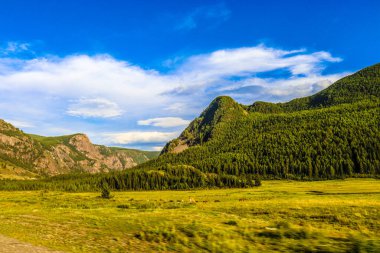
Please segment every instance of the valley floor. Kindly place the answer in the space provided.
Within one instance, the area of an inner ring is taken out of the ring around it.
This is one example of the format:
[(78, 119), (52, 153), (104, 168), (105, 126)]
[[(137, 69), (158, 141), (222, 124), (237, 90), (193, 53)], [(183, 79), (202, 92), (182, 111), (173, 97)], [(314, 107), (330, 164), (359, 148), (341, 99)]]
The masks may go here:
[(0, 192), (0, 234), (35, 245), (66, 252), (251, 252), (300, 252), (380, 252), (380, 180), (370, 179), (348, 179), (342, 180), (311, 182), (273, 181), (263, 181), (263, 186), (256, 188), (183, 191), (115, 192), (112, 199), (100, 199), (98, 193), (71, 193), (38, 191), (32, 192)]

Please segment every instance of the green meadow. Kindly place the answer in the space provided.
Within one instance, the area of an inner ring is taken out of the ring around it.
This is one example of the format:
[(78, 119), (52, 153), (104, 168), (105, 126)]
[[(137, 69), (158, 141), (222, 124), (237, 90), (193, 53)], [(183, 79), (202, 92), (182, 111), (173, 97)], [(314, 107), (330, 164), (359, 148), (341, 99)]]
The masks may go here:
[(112, 192), (113, 197), (109, 199), (100, 198), (100, 193), (71, 193), (51, 191), (32, 191), (0, 192), (0, 234), (37, 245), (68, 252), (274, 252), (380, 252), (380, 180), (372, 179), (347, 179), (339, 180), (306, 182), (292, 181), (264, 181), (261, 187), (237, 189), (194, 190), (190, 191), (158, 191)]

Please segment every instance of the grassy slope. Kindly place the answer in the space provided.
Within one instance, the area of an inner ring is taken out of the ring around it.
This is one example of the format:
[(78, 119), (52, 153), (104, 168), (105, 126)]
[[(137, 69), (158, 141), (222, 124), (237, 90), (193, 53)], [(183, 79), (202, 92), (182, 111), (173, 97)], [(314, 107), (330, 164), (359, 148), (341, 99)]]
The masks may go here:
[(145, 252), (170, 251), (191, 252), (241, 252), (294, 251), (355, 252), (376, 252), (380, 251), (380, 181), (371, 179), (351, 179), (343, 181), (303, 182), (281, 181), (264, 181), (262, 187), (251, 189), (225, 189), (221, 190), (133, 192), (114, 193), (115, 197), (109, 200), (98, 198), (96, 193), (27, 192), (0, 192), (0, 233), (35, 244), (72, 252)]
[(41, 143), (44, 147), (49, 148), (50, 148), (53, 146), (60, 144), (68, 144), (71, 137), (72, 138), (74, 135), (57, 136), (53, 137), (48, 137), (32, 134), (26, 134), (28, 135), (33, 139)]
[(13, 179), (22, 180), (31, 179), (35, 179), (40, 177), (39, 175), (24, 169), (13, 164), (7, 161), (0, 159), (0, 180), (3, 179)]

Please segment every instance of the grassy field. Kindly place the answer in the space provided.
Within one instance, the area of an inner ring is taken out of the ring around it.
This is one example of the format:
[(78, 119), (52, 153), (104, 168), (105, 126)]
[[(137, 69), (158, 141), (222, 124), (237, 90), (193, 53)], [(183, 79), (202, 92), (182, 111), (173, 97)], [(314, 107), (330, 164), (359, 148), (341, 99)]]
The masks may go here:
[(68, 252), (255, 252), (271, 252), (275, 251), (290, 252), (380, 252), (380, 180), (370, 179), (348, 179), (350, 180), (311, 182), (274, 181), (264, 181), (262, 187), (247, 189), (231, 189), (184, 191), (122, 192), (113, 193), (113, 199), (103, 199), (96, 193), (28, 192), (0, 192), (0, 233), (30, 243)]

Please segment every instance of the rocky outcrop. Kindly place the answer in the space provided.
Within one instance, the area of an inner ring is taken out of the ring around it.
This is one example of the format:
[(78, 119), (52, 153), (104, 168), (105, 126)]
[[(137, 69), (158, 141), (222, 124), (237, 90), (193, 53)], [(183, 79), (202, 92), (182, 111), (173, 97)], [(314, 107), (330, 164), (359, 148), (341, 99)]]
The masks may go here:
[[(122, 170), (130, 168), (142, 162), (149, 160), (148, 156), (142, 151), (117, 148), (111, 148), (99, 145), (92, 144), (88, 137), (83, 134), (77, 134), (69, 136), (51, 137), (47, 137), (28, 135), (4, 121), (0, 121), (0, 164), (5, 163), (10, 164), (14, 167), (26, 169), (40, 175), (55, 175), (73, 172), (87, 172), (91, 173), (104, 172), (108, 172), (114, 170)], [(151, 156), (156, 154), (148, 154)]]
[(130, 168), (138, 164), (134, 160), (125, 153), (120, 151), (116, 152), (112, 152), (109, 148), (92, 144), (86, 135), (79, 134), (69, 138), (69, 145), (60, 144), (55, 146), (50, 150), (45, 150), (42, 156), (37, 159), (34, 164), (40, 173), (48, 172), (49, 175), (53, 175), (67, 173), (73, 171), (73, 170), (93, 173), (102, 172), (107, 172), (113, 170), (121, 170)]

